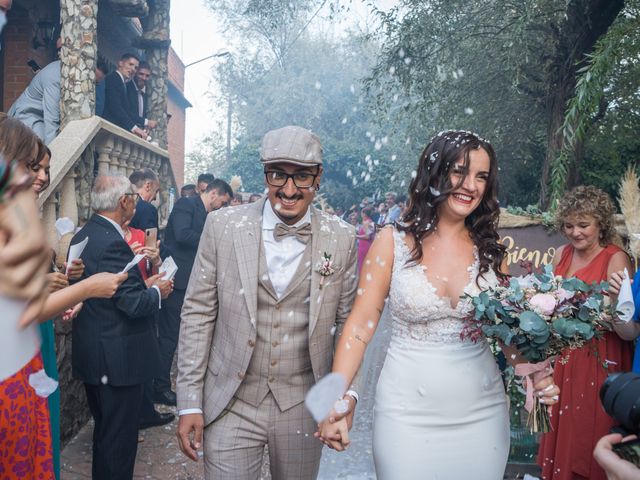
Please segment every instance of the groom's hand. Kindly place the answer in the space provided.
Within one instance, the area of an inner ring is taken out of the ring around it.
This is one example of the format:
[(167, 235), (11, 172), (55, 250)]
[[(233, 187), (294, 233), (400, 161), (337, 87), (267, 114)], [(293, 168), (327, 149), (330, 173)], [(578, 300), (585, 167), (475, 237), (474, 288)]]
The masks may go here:
[(349, 427), (345, 418), (341, 419), (341, 420), (331, 423), (326, 420), (318, 425), (318, 430), (314, 435), (316, 438), (327, 446), (337, 451), (341, 451), (346, 450), (350, 443), (349, 434)]
[(179, 416), (179, 422), (177, 431), (177, 435), (180, 449), (185, 455), (194, 461), (198, 461), (198, 450), (202, 444), (204, 422), (203, 415), (198, 413), (188, 414)]

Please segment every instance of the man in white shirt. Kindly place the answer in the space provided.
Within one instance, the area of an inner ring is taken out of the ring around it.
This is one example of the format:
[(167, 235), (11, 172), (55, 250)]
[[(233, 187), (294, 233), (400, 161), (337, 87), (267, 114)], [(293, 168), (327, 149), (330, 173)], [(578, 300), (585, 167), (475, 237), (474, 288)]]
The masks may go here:
[[(318, 471), (322, 445), (313, 438), (317, 425), (303, 406), (305, 395), (318, 379), (330, 372), (335, 342), (340, 335), (355, 296), (357, 283), (355, 231), (352, 226), (311, 206), (322, 176), (322, 149), (318, 137), (303, 128), (291, 126), (268, 132), (263, 139), (261, 156), (268, 193), (265, 200), (210, 213), (207, 219), (187, 289), (182, 313), (178, 360), (177, 400), (180, 417), (178, 436), (181, 450), (191, 459), (198, 460), (198, 449), (203, 446), (206, 478), (259, 479), (264, 445), (269, 445), (271, 475), (273, 479), (314, 479)], [(344, 394), (352, 409), (357, 396), (354, 391)]]

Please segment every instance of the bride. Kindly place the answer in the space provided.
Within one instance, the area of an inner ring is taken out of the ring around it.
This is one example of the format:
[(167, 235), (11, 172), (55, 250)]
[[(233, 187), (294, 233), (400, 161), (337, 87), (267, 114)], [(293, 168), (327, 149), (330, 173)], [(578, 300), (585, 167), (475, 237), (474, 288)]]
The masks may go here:
[[(507, 400), (499, 371), (486, 341), (473, 342), (461, 339), (464, 318), (470, 307), (469, 302), (460, 298), (466, 293), (474, 295), (503, 278), (505, 249), (498, 241), (497, 165), (494, 150), (486, 140), (466, 131), (446, 131), (437, 135), (422, 153), (415, 177), (410, 185), (408, 206), (401, 222), (380, 232), (370, 249), (362, 268), (357, 298), (337, 346), (332, 371), (342, 374), (351, 384), (362, 361), (367, 345), (372, 338), (387, 298), (392, 322), (392, 337), (377, 388), (374, 413), (373, 446), (377, 478), (381, 480), (439, 479), (450, 480), (468, 478), (494, 480), (503, 478), (509, 450), (509, 426)], [(316, 436), (327, 445), (338, 450), (346, 449), (354, 402), (351, 395), (344, 395), (350, 410), (342, 416), (333, 411), (329, 419), (321, 424)], [(548, 406), (556, 402), (559, 390), (548, 376), (535, 385), (536, 392)], [(508, 352), (510, 359), (518, 359), (516, 352)]]

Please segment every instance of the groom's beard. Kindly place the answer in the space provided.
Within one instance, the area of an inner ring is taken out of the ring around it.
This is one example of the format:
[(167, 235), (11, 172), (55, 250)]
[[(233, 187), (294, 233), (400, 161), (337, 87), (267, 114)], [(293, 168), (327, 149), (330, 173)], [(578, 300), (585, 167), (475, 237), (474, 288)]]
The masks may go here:
[[(292, 196), (288, 196), (281, 191), (280, 191), (275, 194), (277, 199), (291, 201), (303, 201), (304, 199), (303, 195), (299, 193)], [(296, 217), (298, 215), (293, 213), (289, 214), (283, 210), (282, 206), (280, 203), (280, 209), (276, 204), (276, 208), (274, 208), (275, 214), (283, 220), (290, 220)], [(302, 214), (306, 213), (306, 209)]]

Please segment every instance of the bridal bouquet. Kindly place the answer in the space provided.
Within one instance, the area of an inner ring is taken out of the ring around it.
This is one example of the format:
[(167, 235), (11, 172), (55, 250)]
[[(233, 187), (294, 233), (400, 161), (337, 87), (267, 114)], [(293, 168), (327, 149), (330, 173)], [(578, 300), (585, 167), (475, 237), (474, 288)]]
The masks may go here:
[[(525, 407), (529, 413), (529, 424), (533, 432), (549, 432), (550, 424), (547, 409), (541, 407), (538, 401), (533, 399), (533, 387), (534, 377), (542, 377), (552, 372), (551, 363), (563, 353), (583, 346), (593, 338), (600, 338), (605, 330), (609, 330), (608, 322), (611, 318), (606, 293), (608, 286), (607, 282), (588, 284), (574, 277), (565, 279), (554, 275), (551, 266), (547, 265), (541, 273), (529, 273), (525, 276), (509, 278), (494, 288), (481, 292), (478, 296), (465, 295), (474, 305), (467, 318), (467, 324), (461, 336), (475, 340), (484, 336), (515, 348), (531, 363), (516, 365), (516, 374), (526, 377), (527, 395)], [(560, 358), (560, 362), (566, 362), (567, 358)]]

